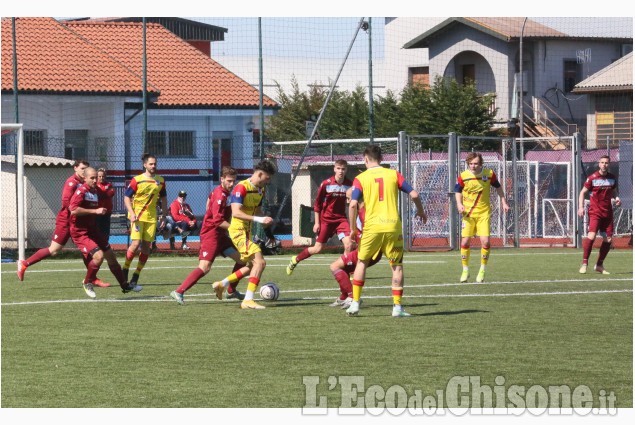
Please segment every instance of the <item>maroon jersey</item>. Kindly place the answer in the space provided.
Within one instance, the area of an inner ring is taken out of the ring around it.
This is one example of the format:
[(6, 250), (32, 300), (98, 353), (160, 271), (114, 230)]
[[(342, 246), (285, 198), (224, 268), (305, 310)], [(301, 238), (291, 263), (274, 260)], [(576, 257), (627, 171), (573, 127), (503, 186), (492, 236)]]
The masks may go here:
[(62, 204), (56, 218), (56, 224), (58, 228), (60, 224), (66, 226), (70, 225), (70, 212), (68, 208), (70, 203), (71, 198), (78, 187), (83, 183), (75, 173), (72, 176), (68, 178), (64, 184), (62, 195)]
[(209, 195), (207, 208), (200, 233), (201, 236), (211, 232), (221, 233), (226, 231), (225, 229), (221, 229), (220, 225), (225, 221), (229, 222), (231, 219), (231, 215), (230, 192), (226, 190), (219, 184)]
[(607, 217), (612, 216), (613, 210), (611, 200), (613, 197), (613, 191), (617, 189), (617, 179), (613, 174), (609, 173), (603, 176), (597, 170), (587, 178), (583, 186), (591, 192), (590, 199), (589, 215), (595, 215), (603, 217)]
[(323, 181), (318, 190), (318, 193), (314, 205), (314, 212), (320, 214), (320, 220), (326, 222), (338, 222), (342, 220), (347, 220), (346, 211), (347, 206), (346, 201), (346, 192), (352, 185), (352, 180), (345, 178), (342, 184), (337, 183), (335, 176)]
[[(86, 209), (98, 209), (98, 197), (96, 189), (91, 189), (87, 184), (83, 184), (77, 188), (71, 198), (69, 206), (69, 213), (79, 207)], [(95, 214), (89, 214), (87, 215), (71, 215), (71, 230), (76, 229), (89, 229), (95, 227)]]
[(99, 202), (99, 207), (107, 208), (106, 214), (111, 214), (113, 207), (113, 198), (115, 192), (112, 183), (108, 182), (104, 184), (98, 182), (96, 188), (98, 196)]

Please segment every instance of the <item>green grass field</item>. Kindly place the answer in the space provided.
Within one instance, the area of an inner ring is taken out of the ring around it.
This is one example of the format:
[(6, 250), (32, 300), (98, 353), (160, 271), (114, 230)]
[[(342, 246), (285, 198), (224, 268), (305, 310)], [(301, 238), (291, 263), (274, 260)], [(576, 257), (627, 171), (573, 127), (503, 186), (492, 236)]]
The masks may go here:
[[(569, 249), (493, 250), (485, 284), (459, 284), (460, 260), (457, 252), (406, 254), (405, 263), (406, 287), (403, 304), (414, 317), (399, 319), (391, 318), (390, 270), (385, 260), (369, 270), (363, 293), (364, 303), (359, 317), (347, 317), (343, 310), (327, 307), (339, 293), (328, 267), (336, 255), (317, 255), (300, 264), (290, 278), (284, 271), (290, 255), (269, 256), (262, 282), (277, 281), (282, 297), (262, 311), (242, 311), (237, 301), (216, 301), (210, 283), (225, 276), (232, 269), (229, 260), (219, 259), (210, 273), (187, 293), (182, 307), (168, 296), (197, 264), (196, 257), (152, 256), (140, 278), (143, 292), (123, 295), (117, 286), (96, 289), (98, 299), (90, 301), (80, 286), (85, 270), (80, 259), (46, 260), (28, 269), (24, 283), (17, 280), (14, 263), (2, 264), (2, 407), (237, 407), (304, 407), (308, 396), (303, 377), (318, 377), (317, 394), (327, 396), (329, 408), (342, 406), (340, 387), (330, 388), (328, 377), (357, 376), (364, 378), (365, 389), (375, 384), (385, 389), (398, 384), (410, 395), (419, 389), (424, 395), (445, 389), (454, 376), (478, 376), (482, 385), (494, 386), (496, 377), (504, 377), (504, 386), (588, 386), (597, 407), (600, 391), (615, 393), (617, 407), (633, 407), (633, 259), (631, 250), (612, 250), (605, 264), (612, 275), (578, 274), (580, 251)], [(114, 279), (105, 265), (98, 276), (113, 283)], [(478, 254), (472, 253), (472, 279), (476, 276)], [(246, 279), (238, 289), (245, 290)]]

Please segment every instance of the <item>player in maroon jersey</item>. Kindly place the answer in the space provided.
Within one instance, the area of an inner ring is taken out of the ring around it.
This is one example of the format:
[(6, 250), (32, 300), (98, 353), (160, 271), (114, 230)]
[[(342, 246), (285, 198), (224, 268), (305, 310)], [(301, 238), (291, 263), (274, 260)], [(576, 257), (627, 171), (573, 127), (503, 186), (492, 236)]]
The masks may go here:
[(84, 183), (76, 189), (69, 202), (68, 209), (70, 213), (70, 233), (73, 240), (86, 260), (88, 270), (82, 283), (85, 293), (91, 298), (96, 298), (93, 285), (97, 274), (105, 258), (111, 271), (124, 292), (131, 290), (126, 281), (121, 267), (105, 236), (97, 227), (95, 217), (107, 214), (107, 209), (99, 206), (98, 194), (96, 189), (97, 181), (97, 171), (91, 167), (85, 168)]
[[(330, 269), (335, 279), (339, 285), (341, 293), (339, 297), (329, 306), (334, 307), (338, 307), (345, 309), (349, 307), (353, 299), (352, 289), (352, 285), (350, 277), (355, 270), (358, 260), (358, 250), (356, 249), (348, 253), (344, 253), (330, 265)], [(359, 204), (358, 216), (356, 221), (357, 233), (356, 243), (360, 242), (362, 234), (365, 216), (365, 210), (363, 200)], [(382, 256), (381, 249), (370, 261), (368, 267), (371, 267), (381, 260)], [(349, 188), (346, 193), (347, 200), (350, 200), (352, 188)]]
[(346, 213), (346, 192), (352, 185), (352, 181), (346, 177), (347, 165), (346, 160), (337, 160), (334, 164), (334, 175), (321, 183), (314, 204), (314, 210), (315, 222), (313, 230), (317, 235), (315, 245), (304, 249), (301, 253), (292, 258), (286, 270), (289, 276), (298, 263), (321, 251), (324, 245), (333, 235), (337, 235), (344, 245), (344, 252), (349, 253), (352, 249), (352, 242), (350, 236), (350, 227)]
[(62, 250), (70, 238), (70, 213), (68, 209), (69, 203), (72, 196), (75, 191), (84, 181), (84, 171), (90, 165), (89, 162), (83, 159), (77, 159), (74, 164), (74, 174), (65, 181), (62, 193), (62, 202), (61, 207), (56, 217), (56, 225), (50, 246), (37, 251), (26, 260), (19, 260), (17, 264), (17, 274), (20, 281), (23, 281), (27, 267), (31, 266), (48, 257), (54, 256)]
[[(107, 174), (105, 168), (99, 168), (97, 171), (97, 182), (96, 189), (98, 197), (98, 206), (106, 209), (106, 213), (102, 215), (96, 215), (95, 220), (96, 224), (99, 229), (105, 236), (107, 241), (110, 236), (111, 217), (113, 208), (113, 199), (115, 191), (111, 182), (107, 181)], [(108, 287), (111, 285), (98, 278), (95, 278), (94, 285), (100, 287)]]
[(221, 171), (220, 184), (209, 195), (200, 235), (199, 265), (191, 272), (177, 289), (171, 292), (170, 296), (180, 304), (184, 304), (183, 294), (209, 272), (216, 257), (220, 255), (230, 257), (236, 261), (236, 265), (232, 274), (222, 282), (214, 282), (213, 287), (218, 299), (222, 299), (226, 287), (225, 282), (232, 284), (229, 298), (239, 298), (235, 286), (241, 278), (249, 273), (250, 268), (239, 262), (240, 255), (234, 246), (227, 232), (231, 219), (230, 194), (236, 180), (237, 174), (236, 169), (226, 166)]
[(578, 216), (582, 218), (584, 214), (584, 203), (585, 195), (590, 191), (589, 221), (587, 237), (582, 240), (583, 252), (582, 264), (579, 270), (580, 273), (586, 273), (590, 254), (597, 232), (604, 232), (603, 240), (599, 250), (599, 255), (594, 270), (599, 273), (610, 274), (603, 268), (603, 262), (610, 250), (613, 232), (613, 203), (617, 206), (621, 206), (621, 201), (617, 195), (617, 177), (609, 172), (610, 157), (605, 155), (600, 158), (598, 163), (599, 169), (587, 178), (579, 195), (579, 203)]

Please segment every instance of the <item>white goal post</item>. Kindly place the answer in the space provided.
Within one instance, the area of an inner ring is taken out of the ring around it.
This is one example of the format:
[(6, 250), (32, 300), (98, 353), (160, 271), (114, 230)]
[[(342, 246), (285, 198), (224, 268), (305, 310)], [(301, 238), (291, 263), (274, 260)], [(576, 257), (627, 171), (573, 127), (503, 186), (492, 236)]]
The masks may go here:
[(1, 124), (2, 134), (6, 131), (13, 131), (17, 133), (16, 166), (16, 187), (17, 223), (17, 236), (18, 260), (25, 260), (25, 227), (26, 223), (25, 208), (24, 166), (24, 151), (23, 128), (23, 124), (5, 124)]

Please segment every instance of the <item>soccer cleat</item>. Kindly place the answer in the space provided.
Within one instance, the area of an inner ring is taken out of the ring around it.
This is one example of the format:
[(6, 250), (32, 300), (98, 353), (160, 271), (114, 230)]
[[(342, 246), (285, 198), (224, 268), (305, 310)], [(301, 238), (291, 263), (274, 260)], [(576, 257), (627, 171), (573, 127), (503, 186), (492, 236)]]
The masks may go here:
[(355, 301), (352, 301), (350, 305), (346, 310), (346, 314), (349, 316), (353, 316), (358, 314), (360, 310), (360, 303)]
[(142, 286), (132, 282), (130, 282), (127, 286), (126, 288), (122, 288), (122, 292), (124, 293), (133, 292), (140, 292), (143, 288)]
[(329, 305), (329, 307), (337, 307), (344, 308), (344, 305), (347, 304), (347, 300), (348, 301), (348, 305), (346, 305), (346, 309), (350, 304), (350, 303), (352, 300), (352, 298), (347, 298), (343, 300), (339, 298)]
[(98, 278), (95, 278), (94, 282), (92, 283), (96, 286), (101, 287), (103, 288), (112, 286), (109, 283), (105, 282)]
[(463, 270), (463, 271), (460, 278), (460, 283), (465, 283), (468, 281), (469, 277), (469, 270)]
[(20, 281), (23, 281), (24, 277), (24, 275), (28, 266), (25, 260), (18, 260), (17, 265), (17, 274)]
[(241, 301), (244, 300), (245, 295), (236, 290), (232, 291), (231, 293), (227, 291), (225, 296), (226, 296), (227, 299), (237, 299)]
[(84, 283), (84, 280), (82, 283), (85, 293), (92, 299), (96, 298), (96, 294), (94, 291), (93, 284), (91, 283)]
[(485, 273), (485, 269), (481, 268), (476, 278), (476, 282), (478, 283), (482, 283), (484, 281)]
[(183, 250), (190, 250), (190, 248), (187, 244), (183, 244), (181, 248)]
[(400, 305), (394, 305), (393, 308), (392, 313), (392, 317), (411, 317), (411, 314), (408, 313), (404, 311), (403, 307)]
[(218, 300), (222, 300), (223, 298), (223, 294), (225, 289), (221, 281), (217, 282), (214, 282), (212, 286)]
[(265, 309), (265, 307), (257, 303), (253, 300), (243, 300), (241, 304), (241, 309), (253, 309), (258, 310)]
[(580, 266), (579, 273), (581, 274), (585, 274), (587, 271), (587, 264), (583, 264)]
[(170, 294), (171, 298), (172, 298), (177, 301), (178, 304), (183, 305), (184, 305), (184, 298), (183, 294), (179, 293), (175, 291), (172, 291)]
[(286, 269), (287, 275), (291, 275), (293, 272), (293, 271), (297, 265), (298, 264), (296, 260), (297, 256), (293, 256), (290, 261)]
[(594, 271), (605, 275), (609, 275), (610, 273), (601, 266), (595, 265), (594, 267)]

